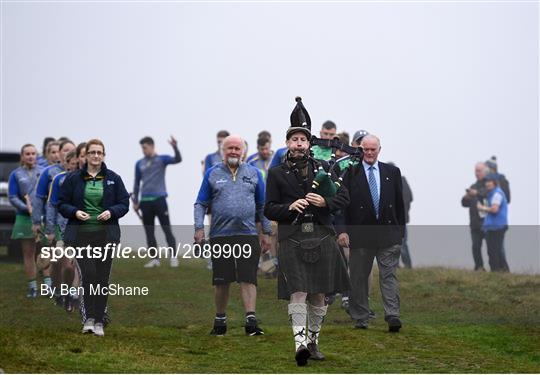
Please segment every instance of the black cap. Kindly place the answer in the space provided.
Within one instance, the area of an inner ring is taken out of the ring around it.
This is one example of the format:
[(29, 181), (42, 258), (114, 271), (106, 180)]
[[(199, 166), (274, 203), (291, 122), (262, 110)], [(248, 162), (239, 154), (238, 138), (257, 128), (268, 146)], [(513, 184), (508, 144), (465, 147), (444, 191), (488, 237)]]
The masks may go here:
[(286, 139), (289, 139), (292, 134), (300, 131), (304, 133), (310, 140), (311, 136), (311, 120), (309, 115), (307, 111), (303, 105), (301, 97), (295, 97), (296, 105), (291, 114), (290, 119), (291, 125), (287, 131), (286, 135)]

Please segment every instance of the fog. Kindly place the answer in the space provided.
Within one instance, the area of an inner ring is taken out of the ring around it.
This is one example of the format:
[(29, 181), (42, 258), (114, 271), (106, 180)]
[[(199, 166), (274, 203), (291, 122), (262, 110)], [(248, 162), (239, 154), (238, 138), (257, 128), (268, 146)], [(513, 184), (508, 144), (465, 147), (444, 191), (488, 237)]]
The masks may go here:
[[(201, 180), (201, 160), (216, 149), (215, 133), (222, 128), (246, 137), (253, 153), (258, 131), (265, 129), (273, 133), (273, 149), (283, 146), (295, 95), (301, 95), (312, 119), (315, 135), (324, 121), (333, 120), (341, 131), (364, 129), (382, 138), (381, 161), (395, 161), (409, 181), (415, 196), (410, 215), (412, 225), (468, 225), (468, 212), (459, 204), (465, 188), (474, 182), (474, 164), (496, 154), (500, 171), (509, 179), (513, 198), (508, 210), (511, 225), (539, 225), (539, 217), (538, 34), (538, 4), (534, 2), (483, 3), (443, 2), (273, 3), (105, 2), (3, 2), (1, 6), (1, 92), (0, 145), (3, 150), (18, 150), (23, 143), (32, 142), (39, 146), (45, 136), (68, 136), (77, 142), (97, 137), (105, 141), (108, 166), (120, 174), (131, 191), (136, 160), (142, 155), (137, 141), (146, 134), (155, 137), (158, 153), (173, 153), (166, 140), (171, 133), (178, 137), (183, 163), (169, 167), (167, 178), (172, 223), (191, 226), (193, 219), (193, 205)], [(538, 269), (538, 235), (528, 255)], [(471, 251), (465, 248), (459, 262), (472, 265)], [(122, 224), (136, 224), (138, 219), (131, 211)], [(506, 250), (511, 263), (512, 250)]]

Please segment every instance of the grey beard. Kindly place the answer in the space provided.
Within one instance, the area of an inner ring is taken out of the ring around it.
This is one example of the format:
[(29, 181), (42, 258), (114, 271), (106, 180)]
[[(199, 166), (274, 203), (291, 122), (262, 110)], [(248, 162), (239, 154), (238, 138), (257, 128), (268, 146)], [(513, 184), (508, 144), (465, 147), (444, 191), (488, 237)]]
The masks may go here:
[(239, 164), (239, 160), (240, 162), (239, 158), (227, 158), (227, 164), (230, 166), (238, 166)]

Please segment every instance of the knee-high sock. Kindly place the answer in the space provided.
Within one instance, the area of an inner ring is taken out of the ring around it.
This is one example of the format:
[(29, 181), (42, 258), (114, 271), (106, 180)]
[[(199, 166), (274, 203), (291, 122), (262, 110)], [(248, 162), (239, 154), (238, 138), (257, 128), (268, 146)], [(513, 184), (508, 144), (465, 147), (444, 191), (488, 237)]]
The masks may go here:
[(327, 306), (316, 306), (309, 304), (307, 305), (308, 309), (308, 342), (311, 343), (318, 344), (318, 338), (321, 328), (323, 322), (327, 312)]
[(294, 338), (296, 351), (302, 345), (307, 346), (307, 334), (306, 330), (307, 312), (307, 305), (304, 303), (290, 303), (288, 306), (288, 311), (289, 317), (292, 327)]

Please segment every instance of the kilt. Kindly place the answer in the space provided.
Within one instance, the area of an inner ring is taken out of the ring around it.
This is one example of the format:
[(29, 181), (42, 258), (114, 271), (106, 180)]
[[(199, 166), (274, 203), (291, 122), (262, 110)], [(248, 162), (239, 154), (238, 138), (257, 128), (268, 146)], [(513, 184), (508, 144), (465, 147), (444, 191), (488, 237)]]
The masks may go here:
[(319, 259), (313, 263), (304, 261), (301, 256), (298, 246), (298, 240), (302, 239), (302, 233), (297, 233), (291, 238), (284, 239), (279, 242), (278, 255), (279, 268), (278, 277), (278, 298), (289, 300), (291, 293), (298, 292), (306, 292), (310, 294), (320, 293), (324, 294), (344, 292), (350, 290), (350, 282), (346, 266), (343, 258), (340, 252), (334, 235), (329, 235), (323, 230), (318, 230), (320, 238), (323, 238), (319, 245), (321, 251)]

